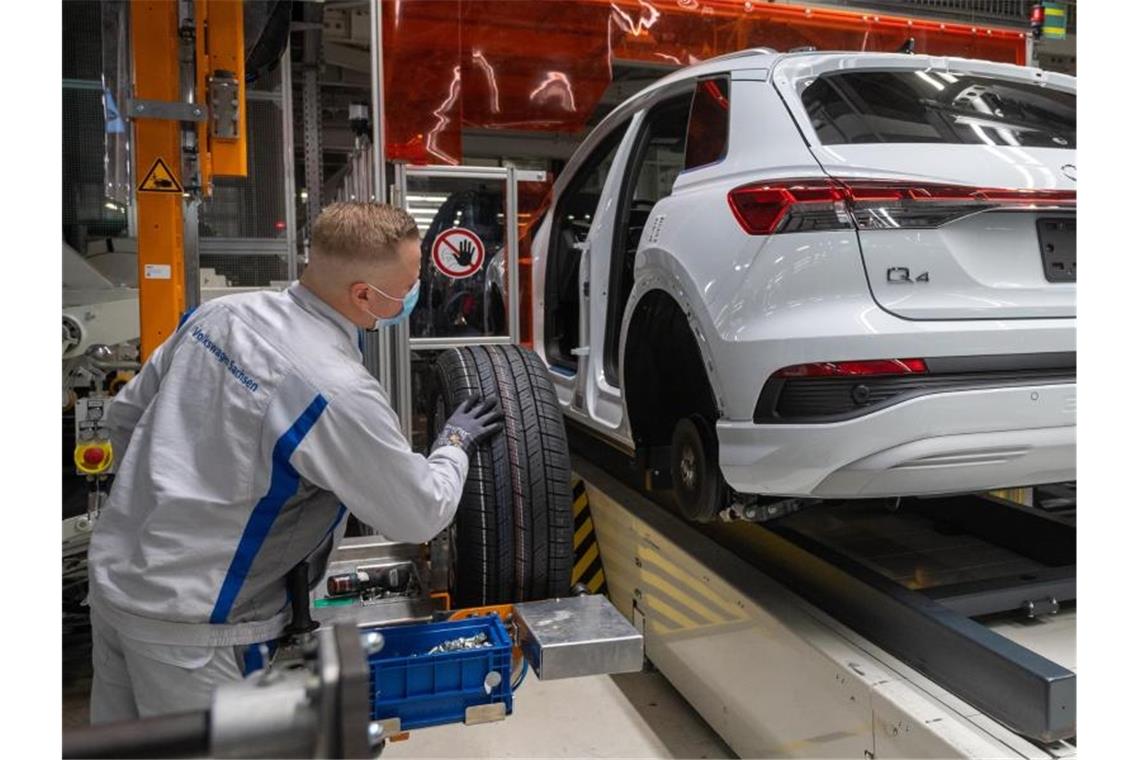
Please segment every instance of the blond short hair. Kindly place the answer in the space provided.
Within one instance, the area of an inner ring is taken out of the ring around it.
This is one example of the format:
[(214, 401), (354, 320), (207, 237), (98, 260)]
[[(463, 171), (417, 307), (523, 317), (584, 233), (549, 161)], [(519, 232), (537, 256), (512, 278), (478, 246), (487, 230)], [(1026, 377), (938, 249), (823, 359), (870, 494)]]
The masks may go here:
[(392, 257), (399, 242), (420, 237), (415, 220), (404, 210), (390, 205), (372, 202), (336, 202), (324, 208), (313, 225), (310, 242), (311, 250), (317, 257), (326, 257), (346, 263), (376, 263)]

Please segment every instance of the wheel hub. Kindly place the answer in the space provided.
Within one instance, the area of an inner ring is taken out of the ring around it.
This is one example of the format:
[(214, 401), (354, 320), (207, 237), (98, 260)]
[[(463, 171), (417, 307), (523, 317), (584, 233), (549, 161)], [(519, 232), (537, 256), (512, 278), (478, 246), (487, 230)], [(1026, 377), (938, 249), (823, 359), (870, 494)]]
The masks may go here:
[(697, 479), (696, 454), (691, 447), (686, 446), (682, 451), (679, 464), (679, 467), (684, 487), (689, 490), (694, 490)]

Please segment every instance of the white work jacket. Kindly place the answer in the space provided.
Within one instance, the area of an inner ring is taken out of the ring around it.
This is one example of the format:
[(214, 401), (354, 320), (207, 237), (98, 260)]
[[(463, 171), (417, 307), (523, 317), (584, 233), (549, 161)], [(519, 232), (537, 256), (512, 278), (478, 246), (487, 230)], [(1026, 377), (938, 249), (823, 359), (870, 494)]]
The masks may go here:
[(239, 294), (210, 301), (193, 312), (114, 399), (106, 414), (119, 471), (89, 545), (90, 599), (101, 615), (121, 632), (139, 641), (200, 646), (225, 646), (258, 643), (277, 637), (291, 617), (284, 577), (301, 560), (311, 561), (311, 583), (320, 579), (332, 549), (343, 535), (346, 509), (392, 541), (426, 542), (452, 522), (467, 474), (468, 458), (460, 447), (442, 446), (426, 458), (412, 451), (378, 382), (363, 367), (358, 328), (298, 282), (286, 291)]

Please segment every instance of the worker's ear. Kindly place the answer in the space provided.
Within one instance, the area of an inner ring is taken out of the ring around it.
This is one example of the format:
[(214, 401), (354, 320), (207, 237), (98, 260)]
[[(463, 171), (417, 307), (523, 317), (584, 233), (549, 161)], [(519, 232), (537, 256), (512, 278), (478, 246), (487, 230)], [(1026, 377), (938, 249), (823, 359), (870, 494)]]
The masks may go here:
[(375, 313), (376, 309), (369, 297), (370, 293), (370, 289), (366, 283), (362, 282), (355, 282), (349, 286), (349, 293), (350, 303), (361, 310), (361, 315)]
[(369, 293), (370, 290), (367, 284), (363, 282), (355, 282), (349, 286), (350, 298), (353, 303), (358, 305), (367, 306)]

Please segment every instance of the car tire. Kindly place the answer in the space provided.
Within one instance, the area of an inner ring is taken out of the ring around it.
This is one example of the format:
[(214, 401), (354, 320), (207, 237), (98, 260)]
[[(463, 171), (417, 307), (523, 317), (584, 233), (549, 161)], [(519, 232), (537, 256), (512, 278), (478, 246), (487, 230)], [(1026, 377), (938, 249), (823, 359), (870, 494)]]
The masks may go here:
[(501, 335), (506, 333), (507, 329), (505, 304), (501, 293), (497, 287), (491, 287), (488, 292), (485, 323), (487, 335)]
[(429, 425), (433, 433), (439, 430), (456, 406), (469, 395), (499, 398), (504, 414), (503, 430), (479, 446), (471, 457), (468, 475), (454, 525), (452, 599), (457, 608), (565, 596), (569, 590), (573, 558), (569, 452), (560, 406), (544, 365), (534, 353), (515, 346), (494, 345), (448, 349), (438, 356)]
[(671, 443), (670, 468), (675, 500), (682, 515), (690, 521), (707, 522), (713, 520), (725, 505), (727, 494), (727, 487), (720, 472), (717, 455), (717, 440), (710, 424), (701, 415), (692, 415), (680, 419), (675, 425)]

